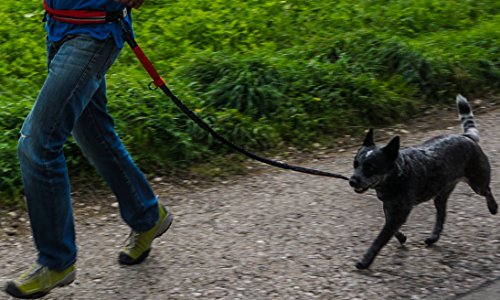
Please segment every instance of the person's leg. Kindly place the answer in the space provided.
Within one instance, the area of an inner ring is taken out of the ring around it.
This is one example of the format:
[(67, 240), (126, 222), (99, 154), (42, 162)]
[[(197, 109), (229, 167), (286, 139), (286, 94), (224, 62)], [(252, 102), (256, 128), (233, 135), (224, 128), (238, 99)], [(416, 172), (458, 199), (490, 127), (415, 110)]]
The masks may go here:
[(62, 147), (79, 117), (102, 82), (105, 73), (119, 52), (112, 38), (102, 41), (95, 40), (88, 36), (70, 36), (58, 43), (48, 42), (48, 75), (33, 108), (23, 124), (18, 145), (18, 151), (33, 236), (38, 253), (37, 264), (14, 280), (6, 283), (5, 290), (10, 295), (20, 298), (37, 298), (42, 297), (56, 287), (67, 285), (75, 279), (76, 245), (68, 173)]
[(74, 36), (62, 43), (49, 43), (49, 65), (48, 75), (34, 106), (23, 125), (19, 141), (18, 150), (33, 236), (38, 252), (38, 264), (54, 270), (62, 270), (73, 264), (76, 259), (76, 252), (74, 226), (70, 194), (70, 184), (63, 149), (63, 145), (73, 129), (74, 125), (100, 85), (105, 73), (119, 52), (112, 39), (99, 41), (87, 36)]
[(119, 262), (128, 265), (141, 263), (149, 254), (153, 240), (167, 231), (171, 224), (173, 219), (167, 208), (159, 204), (149, 183), (143, 174), (137, 167), (114, 130), (114, 121), (107, 111), (106, 86), (104, 78), (100, 86), (75, 125), (73, 135), (84, 154), (93, 164), (111, 188), (116, 196), (119, 203), (120, 211), (123, 218), (132, 229), (128, 243), (119, 255)]
[(149, 183), (143, 174), (136, 166), (114, 129), (114, 121), (107, 111), (106, 84), (104, 79), (75, 125), (72, 134), (85, 155), (97, 169), (117, 197), (121, 214), (126, 223), (135, 231), (142, 232), (148, 230), (153, 227), (158, 219), (158, 208), (157, 199)]

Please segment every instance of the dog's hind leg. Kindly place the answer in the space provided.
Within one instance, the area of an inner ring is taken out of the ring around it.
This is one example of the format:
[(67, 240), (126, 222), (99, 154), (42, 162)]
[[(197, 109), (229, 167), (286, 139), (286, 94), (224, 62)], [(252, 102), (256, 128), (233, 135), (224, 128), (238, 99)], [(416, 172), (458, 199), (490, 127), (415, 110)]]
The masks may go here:
[(404, 224), (411, 210), (411, 207), (387, 206), (384, 203), (384, 210), (386, 213), (386, 221), (384, 226), (382, 230), (372, 244), (361, 260), (355, 265), (359, 269), (367, 269), (371, 264), (382, 247), (384, 247), (391, 238), (398, 232), (400, 227)]
[(495, 200), (490, 188), (489, 186), (484, 196), (486, 197), (487, 203), (490, 213), (494, 215), (497, 214), (498, 210), (498, 205)]
[(443, 228), (444, 223), (446, 218), (446, 207), (449, 196), (453, 190), (455, 186), (442, 191), (434, 198), (434, 204), (437, 211), (435, 225), (430, 237), (425, 239), (425, 243), (430, 246), (431, 245), (438, 241)]
[(498, 211), (498, 205), (492, 193), (489, 185), (490, 183), (490, 168), (489, 163), (486, 157), (487, 156), (483, 156), (475, 162), (474, 167), (471, 167), (466, 170), (466, 174), (467, 181), (469, 185), (474, 191), (476, 193), (486, 198), (488, 208), (491, 214), (495, 215)]
[(489, 186), (485, 188), (477, 188), (477, 187), (470, 184), (471, 187), (474, 191), (477, 194), (485, 197), (487, 202), (487, 206), (491, 214), (495, 215), (498, 211), (498, 205), (493, 195)]
[(477, 195), (478, 194), (485, 197), (486, 199), (488, 208), (491, 214), (495, 215), (498, 211), (498, 205), (491, 191), (490, 187), (485, 188), (487, 189), (476, 191)]

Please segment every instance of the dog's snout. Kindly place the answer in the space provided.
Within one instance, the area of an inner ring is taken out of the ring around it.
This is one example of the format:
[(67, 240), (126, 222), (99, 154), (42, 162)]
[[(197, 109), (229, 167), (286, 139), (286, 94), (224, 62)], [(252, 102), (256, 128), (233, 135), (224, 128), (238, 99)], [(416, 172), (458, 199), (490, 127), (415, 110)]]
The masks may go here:
[(359, 176), (353, 176), (349, 179), (349, 183), (351, 187), (355, 187), (359, 185), (360, 181), (360, 180)]

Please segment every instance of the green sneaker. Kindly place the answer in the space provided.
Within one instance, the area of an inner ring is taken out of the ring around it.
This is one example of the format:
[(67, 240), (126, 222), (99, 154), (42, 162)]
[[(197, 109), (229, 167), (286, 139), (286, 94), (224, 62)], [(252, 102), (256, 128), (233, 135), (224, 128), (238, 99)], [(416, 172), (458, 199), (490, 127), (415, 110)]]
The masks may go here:
[(5, 288), (5, 292), (14, 297), (24, 299), (34, 299), (43, 297), (50, 292), (54, 288), (68, 285), (74, 281), (76, 273), (75, 266), (74, 264), (62, 271), (52, 270), (46, 267), (36, 264), (35, 264), (26, 272), (21, 275), (15, 280), (7, 282)]
[(119, 263), (126, 265), (132, 265), (141, 263), (149, 254), (151, 249), (151, 245), (154, 239), (165, 233), (169, 228), (173, 220), (173, 216), (164, 205), (159, 205), (159, 218), (157, 222), (152, 228), (145, 232), (141, 232), (131, 231), (128, 240), (128, 242), (123, 251), (120, 252), (119, 257)]

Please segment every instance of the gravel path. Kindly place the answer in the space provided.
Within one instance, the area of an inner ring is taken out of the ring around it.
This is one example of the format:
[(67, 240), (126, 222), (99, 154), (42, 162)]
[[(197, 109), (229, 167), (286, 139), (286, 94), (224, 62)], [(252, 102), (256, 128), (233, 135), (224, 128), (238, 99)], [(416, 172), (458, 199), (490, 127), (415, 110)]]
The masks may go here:
[[(436, 212), (431, 201), (415, 208), (403, 229), (409, 240), (403, 248), (394, 239), (383, 249), (369, 270), (359, 272), (354, 265), (378, 233), (384, 221), (380, 203), (372, 190), (360, 196), (354, 193), (345, 181), (312, 176), (265, 167), (265, 172), (204, 188), (192, 186), (174, 187), (159, 182), (156, 189), (164, 203), (171, 207), (175, 218), (173, 226), (167, 234), (155, 242), (151, 256), (141, 266), (123, 267), (117, 263), (117, 254), (129, 233), (127, 227), (120, 221), (112, 196), (100, 195), (103, 201), (90, 207), (75, 195), (75, 201), (79, 254), (77, 281), (71, 286), (55, 290), (46, 299), (350, 299), (452, 299), (495, 279), (500, 278), (500, 216), (490, 216), (484, 199), (476, 195), (464, 184), (459, 184), (449, 201), (448, 218), (440, 241), (433, 247), (425, 247), (424, 240), (432, 229)], [(3, 220), (0, 235), (0, 285), (33, 262), (35, 255), (24, 213)], [(490, 158), (493, 168), (492, 189), (500, 201), (500, 124), (500, 109), (477, 116), (483, 148)], [(455, 112), (451, 108), (433, 129), (410, 127), (375, 132), (376, 139), (385, 143), (392, 132), (401, 133), (403, 146), (409, 146), (437, 134), (460, 131)], [(300, 164), (350, 175), (354, 147), (342, 151), (322, 151), (313, 158)], [(8, 299), (3, 293), (0, 299)]]

